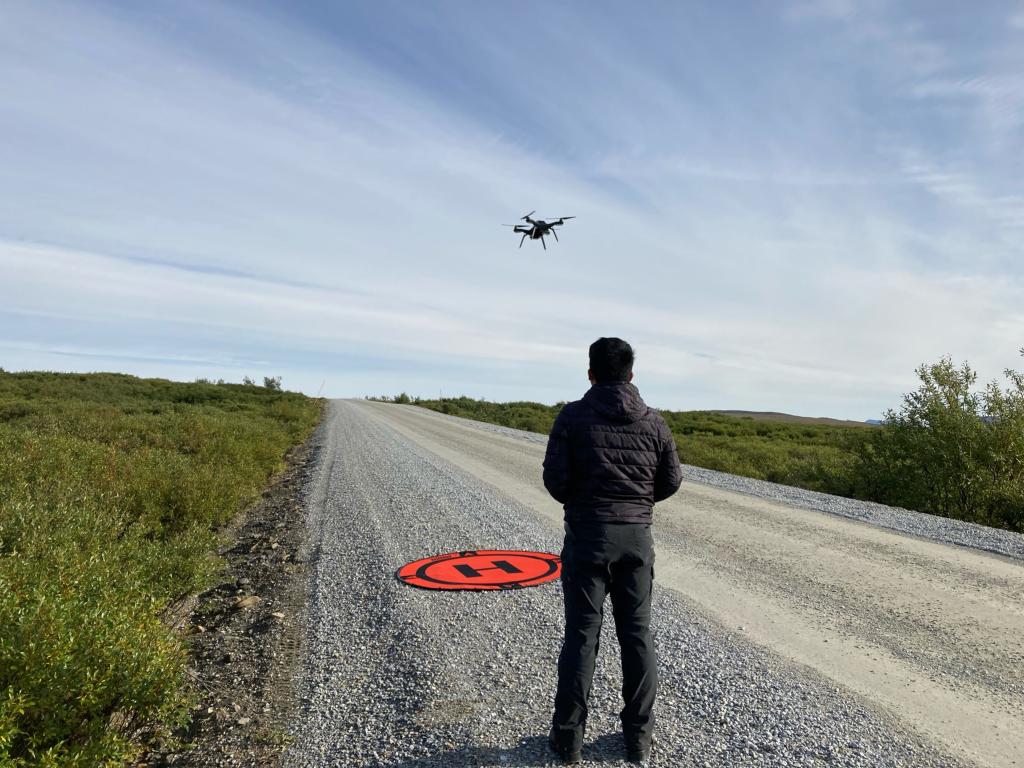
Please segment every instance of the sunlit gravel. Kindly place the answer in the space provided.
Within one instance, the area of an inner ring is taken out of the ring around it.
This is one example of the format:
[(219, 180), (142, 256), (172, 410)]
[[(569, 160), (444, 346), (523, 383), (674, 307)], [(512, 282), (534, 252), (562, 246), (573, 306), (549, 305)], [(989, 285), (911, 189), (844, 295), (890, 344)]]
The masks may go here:
[[(301, 716), (292, 727), (293, 744), (284, 763), (289, 766), (549, 766), (546, 745), (562, 619), (558, 582), (514, 592), (432, 592), (404, 586), (393, 575), (400, 565), (423, 556), (466, 549), (533, 549), (558, 552), (561, 538), (528, 509), (469, 476), (384, 425), (357, 403), (334, 401), (319, 436), (322, 460), (307, 499), (311, 569), (308, 649)], [(665, 589), (656, 594), (654, 617), (661, 676), (653, 766), (957, 766), (884, 715), (871, 710), (830, 683), (747, 643), (736, 633), (703, 620)], [(584, 754), (585, 765), (625, 766), (618, 724), (620, 674), (614, 634), (606, 624), (596, 674)], [(544, 437), (483, 425), (536, 440)]]

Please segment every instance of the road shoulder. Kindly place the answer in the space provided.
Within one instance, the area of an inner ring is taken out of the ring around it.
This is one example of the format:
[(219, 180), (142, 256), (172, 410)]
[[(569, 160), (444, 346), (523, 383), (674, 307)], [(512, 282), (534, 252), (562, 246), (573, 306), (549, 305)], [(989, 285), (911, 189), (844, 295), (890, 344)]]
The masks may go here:
[(188, 673), (194, 682), (196, 700), (189, 725), (161, 740), (135, 764), (141, 766), (264, 766), (277, 764), (289, 741), (286, 728), (297, 710), (296, 682), (304, 657), (308, 566), (303, 557), (306, 534), (305, 497), (319, 454), (319, 431), (286, 457), (286, 468), (272, 480), (260, 499), (224, 531), (219, 555), (227, 562), (220, 582), (177, 608), (174, 626), (187, 636), (190, 653)]

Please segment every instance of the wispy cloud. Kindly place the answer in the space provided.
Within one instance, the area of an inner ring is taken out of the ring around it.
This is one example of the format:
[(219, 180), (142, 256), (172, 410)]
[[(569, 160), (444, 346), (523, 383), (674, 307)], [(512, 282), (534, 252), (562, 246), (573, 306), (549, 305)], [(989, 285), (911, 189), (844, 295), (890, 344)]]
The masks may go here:
[(972, 76), (953, 79), (936, 79), (923, 81), (914, 87), (913, 92), (917, 97), (934, 99), (965, 100), (979, 110), (980, 121), (986, 129), (1004, 135), (1016, 131), (1024, 125), (1024, 71), (991, 75)]
[[(1024, 314), (1014, 308), (1023, 285), (957, 276), (925, 278), (911, 273), (880, 273), (851, 269), (810, 276), (803, 288), (810, 299), (801, 307), (782, 302), (743, 307), (716, 299), (668, 308), (580, 295), (563, 289), (482, 294), (452, 281), (416, 286), (400, 283), (385, 292), (368, 285), (351, 292), (284, 285), (241, 277), (209, 276), (159, 265), (141, 264), (93, 254), (0, 243), (0, 270), (14, 275), (5, 311), (29, 313), (42, 304), (54, 307), (52, 315), (62, 326), (84, 328), (112, 323), (123, 328), (162, 327), (160, 338), (132, 338), (119, 347), (106, 343), (60, 344), (41, 342), (27, 345), (34, 352), (60, 358), (75, 354), (121, 362), (168, 360), (201, 375), (238, 377), (260, 366), (312, 386), (318, 377), (317, 367), (300, 364), (302, 358), (329, 360), (341, 351), (361, 358), (361, 368), (372, 359), (402, 361), (419, 377), (422, 366), (460, 367), (479, 379), (500, 376), (526, 391), (545, 392), (573, 381), (585, 367), (585, 346), (598, 333), (618, 333), (633, 340), (640, 352), (638, 369), (655, 399), (664, 406), (724, 407), (722, 398), (755, 408), (766, 391), (779, 402), (839, 412), (838, 401), (891, 390), (909, 383), (912, 366), (947, 353), (967, 355), (986, 370), (995, 370), (1004, 347), (1024, 332)], [(351, 394), (363, 375), (324, 364), (339, 392)], [(0, 336), (6, 355), (27, 343)], [(984, 345), (974, 335), (981, 324), (989, 328)], [(441, 387), (470, 389), (472, 385), (442, 380)], [(546, 369), (547, 382), (530, 382), (538, 369)], [(841, 305), (810, 297), (843, 296)], [(685, 391), (705, 392), (695, 404)]]
[[(519, 10), (548, 20), (525, 34), (509, 25), (507, 10), (485, 5), (162, 3), (132, 6), (40, 1), (8, 3), (0, 33), (0, 217), (0, 363), (7, 367), (82, 364), (193, 376), (283, 375), (294, 386), (340, 394), (422, 389), (554, 401), (579, 394), (586, 346), (596, 335), (619, 334), (635, 342), (652, 401), (671, 407), (751, 407), (865, 418), (893, 403), (919, 363), (949, 352), (994, 372), (1014, 362), (1017, 346), (1021, 199), (1012, 184), (1016, 162), (1000, 156), (1020, 111), (1011, 46), (997, 40), (1002, 57), (969, 52), (935, 25), (882, 3), (819, 3), (789, 7), (667, 4), (645, 15), (611, 5), (600, 14), (536, 3)], [(533, 208), (541, 215), (577, 215), (550, 250), (522, 247), (500, 226)], [(985, 112), (1003, 116), (1001, 139), (985, 132)]]
[(856, 52), (864, 54), (864, 58), (856, 62), (856, 66), (867, 68), (884, 68), (896, 61), (900, 62), (902, 71), (917, 76), (929, 75), (946, 69), (951, 63), (950, 55), (942, 43), (928, 36), (921, 20), (900, 13), (886, 0), (823, 0), (823, 2), (799, 0), (786, 7), (786, 16), (797, 22), (824, 22), (841, 25), (839, 30), (849, 41), (857, 46)]
[(1024, 227), (1024, 195), (1014, 194), (997, 195), (984, 191), (975, 180), (975, 176), (965, 172), (937, 168), (925, 158), (911, 155), (905, 159), (903, 168), (907, 175), (937, 196), (970, 213), (987, 219), (997, 227), (1018, 230)]

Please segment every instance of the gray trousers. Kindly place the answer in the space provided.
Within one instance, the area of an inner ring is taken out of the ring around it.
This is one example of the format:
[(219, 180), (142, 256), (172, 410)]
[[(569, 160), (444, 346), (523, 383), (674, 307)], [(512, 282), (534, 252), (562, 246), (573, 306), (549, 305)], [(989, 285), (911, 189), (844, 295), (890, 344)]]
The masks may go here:
[(626, 746), (650, 746), (654, 723), (653, 709), (657, 680), (657, 664), (650, 628), (654, 551), (650, 525), (637, 524), (567, 523), (562, 554), (562, 583), (565, 606), (565, 636), (558, 663), (558, 681), (553, 720), (553, 735), (559, 745), (570, 748), (580, 748), (584, 736), (590, 693), (604, 612), (605, 597), (610, 594), (623, 671), (623, 708), (620, 714)]

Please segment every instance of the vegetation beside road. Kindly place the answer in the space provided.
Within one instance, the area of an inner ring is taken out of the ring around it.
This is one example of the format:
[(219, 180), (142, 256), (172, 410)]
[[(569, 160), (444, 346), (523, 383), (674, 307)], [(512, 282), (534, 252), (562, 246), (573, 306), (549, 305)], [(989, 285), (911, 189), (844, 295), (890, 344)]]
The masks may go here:
[(208, 586), (218, 573), (217, 531), (258, 495), (289, 449), (308, 437), (319, 416), (321, 402), (280, 390), (279, 379), (265, 379), (264, 386), (174, 382), (111, 374), (4, 373), (0, 369), (0, 767), (117, 765), (134, 753), (133, 739), (143, 725), (180, 723), (186, 717), (188, 698), (182, 643), (161, 619), (164, 611), (178, 599)]
[[(829, 493), (852, 495), (856, 494), (855, 471), (857, 451), (875, 429), (869, 426), (840, 426), (817, 424), (801, 424), (732, 416), (710, 411), (662, 411), (661, 412), (675, 437), (680, 459), (683, 463)], [(563, 403), (552, 406), (529, 402), (495, 403), (463, 397), (434, 400), (403, 397), (399, 394), (392, 402), (408, 402), (441, 412), (519, 429), (548, 434)]]
[[(901, 407), (887, 412), (882, 426), (807, 423), (757, 419), (707, 411), (661, 411), (674, 435), (682, 463), (803, 488), (883, 503), (1024, 533), (1024, 374), (1007, 369), (1005, 385), (993, 380), (978, 392), (976, 373), (965, 363), (957, 368), (947, 357), (937, 363), (920, 366), (916, 372), (921, 382), (919, 389), (905, 395)], [(563, 404), (551, 406), (529, 402), (493, 403), (464, 397), (429, 400), (402, 395), (387, 400), (418, 405), (444, 413), (546, 434)]]
[(916, 371), (921, 381), (919, 389), (905, 395), (900, 409), (887, 411), (884, 427), (859, 455), (862, 492), (869, 498), (934, 514), (1024, 532), (1024, 374), (1013, 370), (1004, 371), (1005, 385), (993, 380), (977, 390), (977, 374), (966, 362), (957, 367), (947, 357), (936, 364), (920, 366)]

